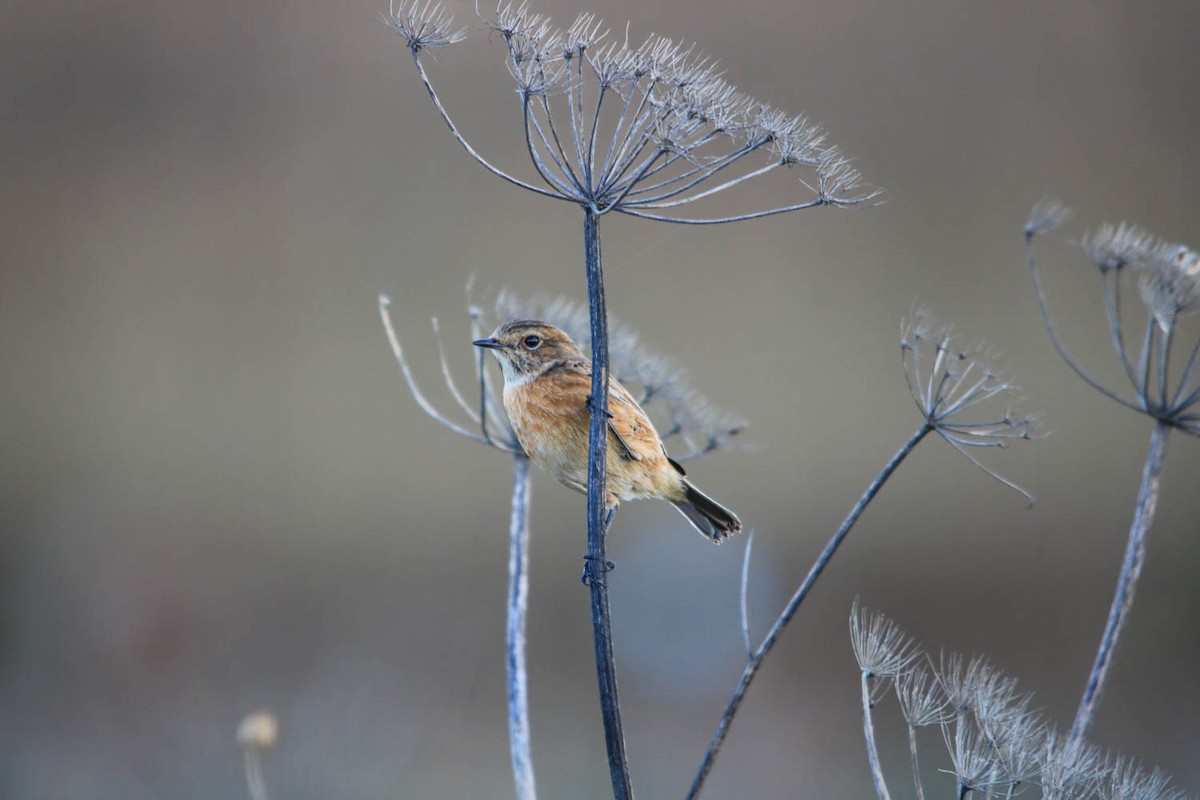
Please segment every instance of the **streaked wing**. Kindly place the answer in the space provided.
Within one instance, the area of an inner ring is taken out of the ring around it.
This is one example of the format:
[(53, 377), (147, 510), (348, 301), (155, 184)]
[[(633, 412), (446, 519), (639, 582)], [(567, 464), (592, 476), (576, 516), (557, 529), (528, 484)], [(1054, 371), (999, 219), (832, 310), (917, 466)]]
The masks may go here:
[(666, 458), (666, 452), (650, 420), (630, 393), (615, 379), (610, 379), (609, 394), (610, 428), (632, 460), (648, 460), (653, 461)]

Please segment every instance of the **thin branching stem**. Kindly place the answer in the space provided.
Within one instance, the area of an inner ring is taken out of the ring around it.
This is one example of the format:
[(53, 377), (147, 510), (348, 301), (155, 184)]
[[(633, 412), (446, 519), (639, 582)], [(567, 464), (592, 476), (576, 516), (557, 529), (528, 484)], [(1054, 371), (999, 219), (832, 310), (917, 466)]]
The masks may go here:
[(748, 595), (749, 569), (754, 537), (754, 533), (752, 529), (747, 535), (744, 551), (739, 594), (739, 603), (740, 619), (744, 645), (747, 658), (753, 658), (748, 608)]
[[(531, 112), (528, 97), (523, 103), (524, 136), (530, 158), (537, 172), (548, 185), (564, 194), (583, 192), (569, 166), (561, 160), (555, 153), (555, 149), (548, 140), (535, 114)], [(545, 164), (531, 134), (530, 124), (561, 173), (565, 175), (575, 184), (573, 188), (567, 184)], [(551, 122), (552, 132), (557, 142), (557, 134), (555, 134)]]
[(871, 684), (872, 676), (864, 671), (861, 675), (861, 692), (863, 712), (863, 728), (869, 763), (873, 781), (879, 800), (890, 800), (890, 797), (879, 758), (874, 731), (872, 709), (874, 704), (872, 697)]
[(1143, 475), (1125, 554), (1106, 626), (1080, 704), (1070, 735), (1069, 746), (1074, 747), (1080, 744), (1087, 735), (1093, 720), (1111, 665), (1114, 652), (1130, 609), (1146, 553), (1146, 538), (1153, 520), (1158, 497), (1169, 424), (1160, 419), (1153, 430), (1143, 471)]
[(460, 391), (452, 375), (441, 336), (438, 319), (434, 316), (431, 320), (431, 326), (434, 332), (435, 342), (442, 371), (443, 379), (453, 398), (463, 412), (467, 414), (470, 419), (478, 425), (481, 421), (481, 416), (466, 400), (464, 396)]
[[(640, 186), (632, 192), (631, 196), (640, 196), (692, 178), (695, 174), (726, 160), (744, 150), (744, 146), (733, 153), (720, 156), (699, 157), (692, 153), (676, 152), (671, 157), (648, 172), (643, 178), (644, 186)], [(674, 165), (682, 159), (693, 165), (692, 169), (672, 176), (657, 183), (646, 183), (648, 179)], [(707, 132), (693, 143), (690, 149), (695, 150), (721, 135), (722, 131), (712, 130)]]
[[(583, 134), (582, 129), (583, 123), (582, 98), (583, 90), (581, 69), (582, 65), (582, 58), (576, 58), (576, 63), (580, 69), (579, 79), (577, 84), (572, 73), (568, 62), (566, 71), (567, 77), (567, 101), (572, 137), (580, 172), (584, 179), (584, 186), (588, 185), (587, 177), (585, 172), (586, 164), (583, 148)], [(576, 112), (578, 104), (578, 117)]]
[(1162, 334), (1158, 343), (1156, 368), (1158, 380), (1159, 398), (1159, 407), (1164, 409), (1168, 407), (1169, 398), (1168, 391), (1169, 369), (1169, 358), (1175, 331), (1175, 327), (1173, 323)]
[[(492, 412), (492, 425), (504, 429), (505, 441), (503, 448), (513, 453), (519, 453), (523, 451), (504, 414), (497, 413), (496, 409), (502, 407), (502, 402), (498, 397), (496, 387), (489, 371), (483, 368), (484, 360), (484, 353), (476, 348), (475, 356), (477, 373), (483, 388), (482, 410)], [(479, 310), (471, 305), (468, 300), (471, 338), (476, 339), (483, 337), (483, 332), (480, 327)]]
[(507, 606), (506, 647), (507, 701), (511, 759), (517, 800), (536, 800), (536, 790), (530, 743), (530, 730), (527, 695), (526, 644), (526, 614), (529, 583), (528, 568), (530, 468), (528, 456), (518, 454), (513, 457), (513, 482), (511, 503)]
[(626, 176), (630, 170), (639, 171), (634, 167), (638, 159), (651, 141), (654, 126), (664, 120), (666, 111), (662, 116), (640, 116), (635, 119), (633, 128), (637, 130), (637, 140), (635, 145), (628, 145), (620, 151), (618, 160), (614, 164), (614, 172), (605, 185), (608, 191), (618, 191), (629, 186), (626, 185), (633, 182)]
[(967, 445), (998, 447), (1004, 447), (1003, 442), (966, 442), (949, 435), (944, 431), (938, 431), (943, 439), (978, 468), (1004, 485), (1025, 497), (1031, 507), (1035, 500), (1033, 494), (1026, 490), (1018, 484), (985, 465), (963, 447)]
[(642, 97), (623, 136), (615, 157), (610, 164), (606, 166), (601, 181), (597, 184), (607, 190), (617, 182), (641, 149), (648, 137), (642, 137), (633, 155), (628, 155), (630, 143), (637, 132), (648, 124), (643, 114), (658, 80), (651, 79), (643, 91)]
[(424, 412), (436, 421), (464, 438), (480, 443), (488, 443), (484, 437), (466, 429), (442, 415), (422, 393), (412, 374), (390, 316), (390, 299), (382, 294), (379, 299), (379, 306), (382, 321), (395, 358), (410, 391)]
[[(730, 166), (756, 149), (758, 145), (747, 145), (734, 152), (669, 179), (664, 180), (653, 186), (647, 186), (631, 194), (632, 199), (629, 203), (650, 208), (662, 208), (675, 206), (690, 202), (731, 187), (736, 184), (772, 170), (779, 166), (781, 162), (773, 162), (766, 167), (732, 180), (703, 193), (687, 197), (670, 204), (660, 202), (682, 194), (707, 180), (720, 171)], [(667, 187), (687, 179), (686, 184), (652, 196), (646, 196), (650, 191)], [(653, 175), (656, 170), (646, 174)]]
[(497, 443), (493, 438), (489, 430), (489, 390), (485, 380), (486, 372), (484, 364), (484, 355), (481, 349), (476, 354), (477, 361), (480, 404), (479, 416), (482, 436), (485, 442), (491, 446), (503, 449), (503, 445)]
[(1194, 346), (1191, 354), (1183, 372), (1170, 408), (1168, 414), (1175, 415), (1192, 405), (1200, 396), (1200, 387), (1192, 387), (1200, 371), (1200, 339)]
[(595, 186), (595, 159), (596, 141), (603, 101), (608, 89), (602, 85), (598, 89), (598, 94), (590, 130), (587, 151), (587, 174), (589, 185)]
[(530, 184), (512, 176), (491, 164), (477, 152), (460, 132), (445, 109), (431, 83), (422, 63), (418, 52), (413, 52), (413, 59), (422, 82), (441, 117), (454, 137), (474, 160), (493, 174), (519, 187), (533, 192), (541, 196), (564, 200), (570, 200), (555, 193)]
[(625, 128), (629, 110), (633, 97), (641, 78), (637, 77), (634, 83), (622, 97), (622, 108), (611, 137), (596, 185), (602, 189), (606, 186), (609, 172), (620, 135), (623, 128)]
[(928, 422), (919, 428), (893, 456), (881, 471), (872, 481), (820, 553), (803, 581), (778, 617), (765, 638), (747, 662), (738, 683), (723, 712), (700, 766), (687, 795), (688, 800), (695, 800), (700, 794), (741, 704), (761, 665), (845, 538), (871, 502), (901, 463), (934, 428)]
[(625, 207), (618, 207), (618, 211), (628, 215), (643, 219), (681, 224), (700, 225), (723, 224), (762, 218), (820, 206), (827, 205), (829, 201), (821, 196), (803, 203), (739, 215), (708, 219), (673, 217), (648, 213)]
[[(606, 213), (618, 206), (625, 200), (626, 196), (631, 188), (637, 184), (637, 178), (631, 181), (622, 192), (603, 208), (599, 213)], [(647, 159), (644, 166), (640, 171), (639, 176), (645, 173), (665, 151), (660, 149)]]
[[(1102, 274), (1102, 283), (1106, 314), (1109, 324), (1110, 334), (1115, 351), (1128, 378), (1136, 391), (1137, 387), (1137, 381), (1132, 364), (1129, 360), (1125, 345), (1121, 317), (1120, 291), (1121, 271), (1114, 269)], [(1107, 277), (1110, 272), (1112, 276), (1111, 282)]]
[[(648, 208), (659, 209), (676, 207), (696, 201), (720, 192), (770, 172), (782, 166), (782, 162), (774, 161), (760, 168), (717, 185), (703, 191), (674, 200), (664, 200), (660, 202), (652, 198), (648, 198), (631, 201), (631, 205), (636, 205), (640, 208)], [(718, 167), (685, 187), (681, 187), (662, 196), (666, 198), (679, 195), (715, 174), (722, 167)]]
[[(581, 195), (587, 195), (587, 182), (574, 168), (563, 144), (556, 125), (548, 97), (543, 94), (540, 99), (543, 112), (554, 143), (553, 149), (547, 142), (547, 148), (552, 150), (551, 154), (555, 162), (568, 177)], [(534, 121), (541, 131), (540, 127), (535, 114)], [(556, 150), (558, 155), (553, 155)]]
[(1149, 384), (1152, 364), (1151, 359), (1157, 331), (1157, 323), (1152, 317), (1146, 321), (1138, 367), (1139, 377), (1137, 387), (1138, 396), (1141, 403), (1141, 410), (1147, 411), (1151, 408)]
[(1069, 353), (1059, 335), (1051, 317), (1033, 247), (1034, 235), (1031, 231), (1025, 234), (1025, 243), (1027, 259), (1030, 268), (1036, 295), (1043, 321), (1054, 347), (1068, 367), (1090, 386), (1116, 402), (1134, 410), (1142, 410), (1139, 406), (1120, 396), (1100, 383), (1084, 370)]

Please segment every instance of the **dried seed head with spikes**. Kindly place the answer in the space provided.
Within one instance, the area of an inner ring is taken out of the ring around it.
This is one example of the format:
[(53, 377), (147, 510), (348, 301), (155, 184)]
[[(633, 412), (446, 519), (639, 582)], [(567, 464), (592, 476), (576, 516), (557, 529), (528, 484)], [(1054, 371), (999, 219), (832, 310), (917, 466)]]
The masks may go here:
[(406, 4), (402, 1), (393, 4), (383, 20), (405, 39), (409, 48), (415, 56), (424, 50), (458, 43), (466, 38), (466, 28), (453, 28), (453, 18), (445, 10), (441, 3), (430, 0), (411, 0)]
[[(1109, 387), (1090, 374), (1070, 355), (1051, 317), (1033, 245), (1034, 236), (1057, 228), (1070, 214), (1058, 201), (1045, 201), (1036, 206), (1026, 227), (1027, 256), (1042, 316), (1054, 346), (1068, 366), (1090, 386), (1116, 402), (1178, 430), (1200, 436), (1200, 342), (1194, 334), (1182, 335), (1180, 322), (1200, 308), (1200, 254), (1185, 245), (1167, 242), (1129, 223), (1105, 224), (1081, 238), (1082, 249), (1097, 269), (1101, 284), (1101, 297), (1111, 346), (1133, 394)], [(1132, 289), (1129, 285), (1135, 276), (1146, 313), (1145, 323), (1137, 326), (1122, 306), (1122, 295)], [(1176, 364), (1183, 359), (1182, 370)]]
[[(470, 146), (447, 113), (420, 61), (423, 50), (459, 41), (464, 33), (452, 28), (443, 8), (430, 0), (413, 0), (393, 9), (387, 20), (408, 42), (422, 80), (439, 113), (468, 153), (493, 173), (531, 191), (584, 206), (599, 216), (612, 211), (655, 220), (700, 224), (730, 222), (819, 206), (867, 206), (879, 197), (828, 141), (825, 132), (806, 120), (759, 103), (732, 86), (715, 60), (691, 45), (652, 35), (639, 45), (609, 40), (609, 30), (592, 14), (583, 14), (563, 30), (552, 25), (545, 16), (532, 12), (526, 2), (501, 2), (484, 23), (505, 45), (507, 66), (517, 87), (526, 149), (538, 180), (525, 182), (490, 164)], [(693, 217), (684, 207), (775, 171), (780, 167), (801, 167), (814, 173), (800, 182), (807, 198), (784, 206), (720, 217)], [(766, 163), (752, 164), (747, 158), (766, 156)]]
[[(1032, 496), (1015, 484), (981, 463), (970, 451), (982, 448), (1003, 448), (1011, 440), (1028, 440), (1035, 435), (1037, 420), (1033, 415), (1015, 412), (1010, 404), (1001, 402), (1015, 400), (1019, 387), (991, 370), (980, 347), (960, 348), (953, 337), (951, 326), (938, 323), (927, 311), (917, 310), (902, 324), (901, 349), (910, 393), (930, 429), (935, 431), (947, 442), (988, 474), (1032, 500)], [(984, 406), (998, 407), (998, 413), (981, 413)]]
[[(851, 617), (851, 640), (863, 672), (881, 663), (888, 672), (897, 667), (896, 694), (908, 727), (916, 797), (925, 797), (917, 728), (930, 724), (939, 724), (950, 769), (941, 769), (955, 776), (960, 800), (973, 792), (983, 796), (1015, 797), (1030, 786), (1038, 786), (1042, 800), (1184, 800), (1184, 794), (1170, 786), (1168, 778), (1159, 770), (1147, 771), (1124, 757), (1106, 753), (1084, 741), (1074, 741), (1051, 730), (1041, 714), (1028, 708), (1030, 695), (1015, 692), (1016, 681), (1004, 675), (981, 656), (966, 658), (959, 654), (946, 654), (934, 665), (894, 623), (880, 615), (861, 612), (856, 601)], [(868, 739), (868, 756), (877, 751), (873, 723), (864, 725), (864, 734)], [(864, 695), (865, 713), (869, 719), (878, 697)], [(871, 763), (879, 787), (884, 779), (877, 759)]]
[(906, 671), (919, 655), (915, 642), (909, 637), (893, 622), (881, 614), (861, 608), (856, 600), (853, 606), (850, 619), (851, 643), (861, 671), (867, 676), (881, 678), (894, 678)]

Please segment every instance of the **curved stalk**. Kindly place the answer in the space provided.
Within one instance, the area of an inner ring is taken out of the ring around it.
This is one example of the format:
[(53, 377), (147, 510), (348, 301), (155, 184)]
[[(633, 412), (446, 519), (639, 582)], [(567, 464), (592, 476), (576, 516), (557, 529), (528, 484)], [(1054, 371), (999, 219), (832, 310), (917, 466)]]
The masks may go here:
[(864, 735), (872, 777), (879, 800), (890, 800), (890, 795), (888, 791), (879, 758), (873, 724), (872, 710), (873, 704), (870, 685), (871, 676), (864, 671), (861, 675), (861, 689), (863, 712), (863, 721)]
[(1116, 402), (1134, 410), (1142, 410), (1139, 406), (1120, 396), (1100, 383), (1083, 369), (1068, 352), (1057, 331), (1049, 312), (1047, 299), (1042, 285), (1040, 273), (1034, 254), (1033, 244), (1034, 234), (1027, 232), (1025, 236), (1027, 261), (1030, 267), (1036, 296), (1044, 323), (1053, 345), (1067, 366), (1090, 386)]
[(839, 547), (871, 501), (902, 462), (934, 428), (926, 423), (910, 437), (873, 480), (821, 552), (803, 581), (781, 613), (763, 641), (747, 662), (737, 686), (729, 700), (687, 795), (688, 800), (695, 800), (701, 792), (734, 718), (760, 666)]
[(1125, 554), (1106, 626), (1098, 650), (1071, 732), (1068, 747), (1075, 747), (1085, 738), (1092, 723), (1120, 635), (1129, 611), (1145, 557), (1146, 537), (1152, 523), (1156, 507), (1169, 425), (1162, 421), (1158, 421), (1152, 434), (1144, 467), (1142, 480)]
[(452, 135), (474, 160), (493, 174), (519, 187), (533, 192), (539, 195), (559, 199), (567, 199), (555, 193), (530, 184), (515, 177), (494, 166), (480, 155), (463, 136), (454, 123), (434, 90), (418, 54), (414, 51), (413, 59), (422, 82), (442, 119), (448, 127)]

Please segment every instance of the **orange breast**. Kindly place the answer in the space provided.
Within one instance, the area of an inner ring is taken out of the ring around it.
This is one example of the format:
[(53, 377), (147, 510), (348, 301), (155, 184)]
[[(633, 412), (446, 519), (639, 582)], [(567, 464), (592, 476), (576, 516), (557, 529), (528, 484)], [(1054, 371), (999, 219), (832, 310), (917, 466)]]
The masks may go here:
[[(586, 493), (589, 414), (586, 405), (590, 390), (590, 376), (581, 373), (563, 372), (544, 375), (525, 384), (504, 387), (504, 404), (517, 438), (533, 462), (572, 489)], [(633, 460), (613, 433), (609, 430), (607, 452), (607, 488), (610, 502), (640, 497), (681, 498), (684, 488), (678, 474), (668, 463), (660, 445), (652, 448), (638, 448), (641, 458)], [(657, 436), (648, 420), (644, 420), (644, 428), (657, 444)], [(615, 413), (621, 412), (616, 403), (609, 402)]]

